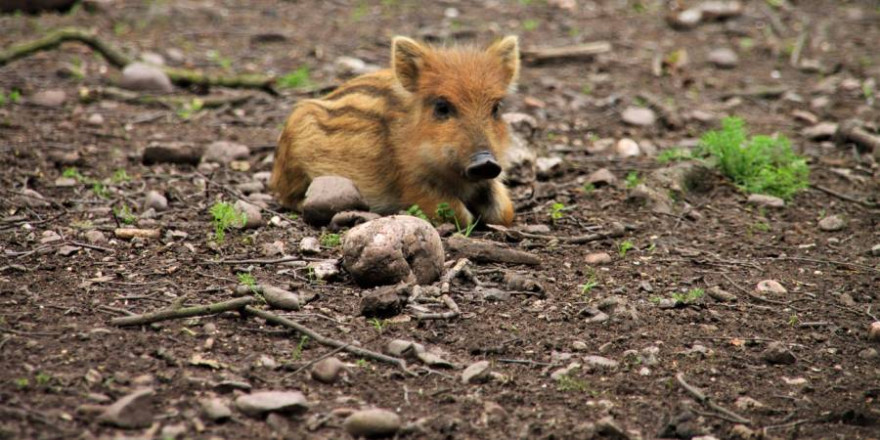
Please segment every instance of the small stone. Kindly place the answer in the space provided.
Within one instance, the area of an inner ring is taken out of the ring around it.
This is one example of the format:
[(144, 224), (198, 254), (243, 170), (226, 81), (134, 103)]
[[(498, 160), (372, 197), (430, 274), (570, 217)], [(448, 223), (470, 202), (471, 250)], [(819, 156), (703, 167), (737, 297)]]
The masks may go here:
[(709, 62), (719, 68), (723, 68), (727, 69), (736, 67), (739, 62), (738, 54), (730, 48), (719, 48), (711, 51), (708, 56)]
[(873, 256), (880, 256), (880, 244), (877, 244), (871, 247), (870, 254)]
[(309, 407), (305, 397), (301, 392), (295, 391), (265, 391), (240, 396), (235, 401), (235, 405), (238, 410), (247, 415), (255, 417), (263, 415), (270, 412), (289, 413), (301, 413), (307, 411)]
[(858, 354), (859, 358), (868, 360), (872, 360), (880, 358), (880, 354), (877, 349), (873, 348), (868, 348), (861, 350)]
[(273, 369), (277, 368), (277, 362), (270, 356), (263, 354), (258, 358), (257, 364), (259, 367), (263, 367), (269, 369)]
[(343, 240), (343, 264), (358, 285), (365, 287), (397, 283), (403, 281), (429, 284), (439, 279), (443, 266), (445, 255), (439, 234), (431, 224), (416, 217), (404, 215), (385, 217), (356, 226), (346, 233)]
[(387, 437), (392, 437), (400, 430), (402, 423), (400, 416), (391, 411), (382, 409), (359, 410), (347, 417), (343, 423), (343, 429), (350, 435), (355, 438), (359, 438), (364, 437), (368, 438)]
[(56, 255), (62, 256), (64, 257), (68, 257), (74, 254), (78, 253), (81, 248), (77, 246), (66, 245), (61, 247), (56, 251)]
[(271, 257), (281, 255), (284, 253), (284, 241), (277, 240), (271, 243), (263, 243), (261, 246), (261, 251), (263, 255), (267, 257)]
[(105, 121), (103, 116), (102, 115), (98, 113), (94, 113), (89, 116), (86, 121), (87, 124), (93, 126), (101, 126), (103, 125)]
[(337, 75), (344, 78), (353, 77), (380, 70), (380, 67), (372, 64), (369, 64), (358, 58), (343, 56), (338, 58), (334, 61), (334, 65)]
[(325, 226), (330, 222), (335, 214), (345, 211), (365, 211), (369, 208), (355, 184), (349, 179), (337, 176), (321, 176), (314, 179), (306, 192), (302, 208), (303, 219), (312, 226)]
[(814, 114), (808, 111), (802, 110), (796, 110), (791, 113), (795, 120), (806, 123), (806, 124), (815, 125), (819, 123), (818, 117)]
[(657, 118), (655, 112), (649, 108), (645, 107), (629, 106), (621, 114), (621, 118), (625, 124), (638, 127), (647, 127), (655, 124)]
[(617, 156), (623, 158), (634, 157), (640, 155), (641, 151), (638, 143), (631, 139), (627, 138), (623, 138), (618, 141), (615, 146), (615, 152)]
[(203, 149), (189, 143), (181, 142), (168, 142), (164, 143), (156, 142), (152, 142), (144, 151), (142, 157), (143, 164), (150, 165), (160, 163), (168, 163), (194, 165), (198, 164), (202, 157)]
[(118, 400), (108, 407), (98, 418), (99, 423), (127, 429), (145, 428), (151, 425), (153, 420), (153, 410), (151, 406), (152, 401), (155, 391), (151, 388), (143, 388), (125, 396)]
[(742, 2), (738, 0), (708, 0), (700, 3), (698, 7), (706, 20), (721, 20), (738, 16), (742, 14), (744, 9), (744, 6)]
[(402, 311), (404, 304), (397, 292), (397, 286), (383, 286), (367, 293), (361, 300), (360, 307), (360, 314), (367, 318), (386, 318), (398, 315)]
[(304, 237), (299, 244), (299, 250), (301, 254), (306, 255), (310, 255), (317, 254), (321, 252), (321, 247), (319, 239), (315, 237)]
[(250, 155), (250, 148), (245, 145), (226, 141), (215, 141), (207, 146), (202, 157), (202, 162), (212, 162), (222, 164), (228, 164), (233, 161), (240, 160), (246, 160)]
[(714, 286), (709, 288), (707, 292), (710, 297), (718, 301), (723, 302), (729, 302), (736, 301), (737, 297), (735, 295), (728, 292), (720, 288), (720, 286)]
[(880, 321), (874, 321), (870, 326), (868, 332), (868, 339), (876, 342), (880, 342)]
[(148, 52), (143, 52), (140, 56), (141, 60), (146, 63), (151, 64), (157, 66), (165, 66), (165, 61), (163, 56), (157, 53), (153, 52), (146, 51)]
[(818, 224), (819, 228), (823, 231), (829, 232), (833, 232), (841, 230), (847, 227), (847, 223), (843, 217), (839, 215), (830, 215), (820, 220)]
[(364, 211), (344, 211), (333, 215), (329, 225), (327, 226), (329, 230), (336, 232), (340, 231), (344, 229), (349, 229), (363, 223), (380, 218), (381, 216), (375, 213)]
[(761, 280), (757, 285), (756, 290), (758, 293), (762, 293), (783, 294), (787, 293), (787, 289), (778, 282), (774, 280)]
[(692, 29), (699, 25), (702, 20), (702, 11), (697, 8), (690, 8), (670, 16), (669, 22), (674, 28), (683, 30)]
[(260, 290), (268, 305), (274, 308), (284, 310), (299, 310), (302, 304), (302, 300), (299, 295), (293, 292), (273, 286), (263, 284)]
[(802, 134), (807, 138), (811, 140), (824, 140), (832, 138), (837, 132), (838, 128), (838, 124), (831, 122), (822, 122), (802, 130)]
[(337, 260), (323, 260), (325, 261), (312, 262), (306, 267), (310, 268), (316, 280), (321, 281), (330, 281), (336, 278), (340, 272)]
[(42, 244), (46, 244), (62, 240), (62, 238), (57, 232), (50, 230), (46, 230), (41, 234), (40, 243)]
[(607, 264), (612, 262), (612, 258), (609, 253), (603, 252), (594, 253), (588, 254), (585, 258), (585, 262), (589, 265), (602, 265)]
[(173, 91), (173, 86), (167, 74), (158, 67), (142, 62), (135, 62), (126, 66), (122, 72), (123, 77), (120, 82), (120, 86), (126, 89), (137, 91), (151, 92), (170, 93)]
[(761, 207), (770, 208), (780, 209), (785, 207), (785, 201), (778, 197), (768, 195), (756, 194), (751, 194), (746, 201), (750, 204)]
[(548, 179), (562, 173), (562, 166), (563, 162), (562, 158), (557, 157), (553, 157), (538, 157), (535, 162), (536, 172), (537, 177), (541, 179)]
[(505, 169), (505, 177), (508, 183), (512, 185), (522, 185), (529, 184), (535, 181), (537, 177), (536, 172), (536, 164), (537, 156), (534, 150), (528, 146), (526, 142), (518, 132), (512, 131), (510, 134), (510, 143), (506, 154), (506, 158), (508, 165)]
[(166, 197), (160, 193), (156, 191), (149, 191), (144, 198), (143, 207), (144, 210), (153, 209), (158, 212), (165, 211), (168, 206), (168, 202)]
[(26, 188), (21, 191), (20, 201), (26, 206), (32, 208), (49, 206), (51, 204), (45, 200), (44, 196), (36, 191), (29, 188)]
[(53, 107), (60, 107), (66, 102), (66, 93), (61, 90), (44, 90), (36, 93), (29, 98), (27, 102), (36, 106), (52, 108)]
[(796, 363), (796, 358), (790, 350), (781, 342), (774, 341), (774, 342), (769, 343), (766, 349), (762, 354), (762, 358), (767, 362), (771, 364), (786, 365), (790, 365)]
[(604, 357), (595, 355), (591, 355), (583, 357), (584, 365), (588, 370), (595, 371), (613, 371), (617, 369), (619, 365), (618, 361)]
[(758, 401), (750, 397), (746, 396), (743, 396), (736, 399), (734, 405), (738, 410), (748, 411), (761, 409), (765, 407), (765, 405)]
[(582, 341), (576, 341), (572, 342), (572, 349), (575, 351), (584, 351), (588, 348), (586, 343)]
[(615, 175), (610, 171), (606, 168), (601, 168), (589, 174), (587, 178), (587, 182), (591, 184), (595, 187), (599, 187), (607, 185), (612, 186), (616, 185), (617, 179)]
[(243, 228), (248, 229), (258, 228), (263, 225), (263, 221), (260, 208), (253, 204), (239, 200), (235, 202), (234, 207), (236, 211), (245, 215), (247, 217)]
[(342, 361), (335, 357), (329, 357), (314, 364), (311, 370), (311, 376), (313, 379), (326, 384), (333, 384), (339, 379), (340, 375), (345, 369), (345, 365)]
[(534, 234), (548, 234), (552, 231), (549, 226), (544, 224), (531, 224), (522, 226), (522, 231), (527, 233)]
[(79, 185), (79, 183), (76, 179), (72, 178), (62, 177), (57, 177), (54, 183), (55, 187), (61, 188), (65, 188), (74, 187)]
[(107, 238), (103, 232), (96, 230), (90, 230), (84, 233), (84, 237), (89, 244), (99, 245), (107, 242)]
[(168, 425), (162, 427), (159, 437), (164, 440), (175, 440), (182, 437), (186, 434), (187, 429), (185, 424), (181, 423), (180, 424)]
[(487, 361), (479, 361), (468, 366), (461, 374), (461, 381), (465, 384), (478, 383), (485, 382), (488, 378), (490, 363)]
[(389, 342), (386, 348), (386, 352), (391, 355), (397, 357), (414, 357), (419, 353), (425, 352), (425, 347), (421, 344), (411, 341), (399, 339), (396, 339)]
[(501, 289), (495, 288), (485, 288), (478, 292), (484, 300), (489, 301), (494, 301), (503, 302), (509, 300), (511, 296), (510, 292)]

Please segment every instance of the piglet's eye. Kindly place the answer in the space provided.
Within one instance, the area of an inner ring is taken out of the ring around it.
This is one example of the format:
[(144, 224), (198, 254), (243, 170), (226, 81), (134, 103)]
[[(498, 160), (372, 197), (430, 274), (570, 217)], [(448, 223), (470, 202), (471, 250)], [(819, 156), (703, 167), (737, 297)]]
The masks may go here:
[(496, 119), (500, 117), (501, 111), (503, 107), (503, 103), (502, 101), (498, 101), (493, 105), (492, 112), (492, 116)]
[(452, 116), (454, 112), (454, 108), (452, 104), (447, 100), (443, 98), (435, 100), (433, 111), (434, 117), (439, 120), (443, 120), (447, 119)]

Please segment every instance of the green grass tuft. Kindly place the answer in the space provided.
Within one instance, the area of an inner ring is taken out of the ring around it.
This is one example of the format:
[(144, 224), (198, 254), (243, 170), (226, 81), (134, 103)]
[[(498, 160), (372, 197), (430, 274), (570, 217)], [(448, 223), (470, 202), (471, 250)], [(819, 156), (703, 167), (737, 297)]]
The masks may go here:
[(234, 226), (243, 226), (247, 220), (246, 214), (237, 212), (232, 204), (225, 202), (218, 202), (213, 205), (210, 210), (212, 218), (212, 223), (214, 227), (214, 238), (217, 243), (222, 243), (225, 238), (225, 232)]
[(277, 82), (278, 86), (282, 88), (302, 88), (311, 85), (309, 66), (303, 66), (279, 78)]
[(763, 135), (748, 137), (743, 119), (730, 117), (723, 120), (721, 130), (708, 132), (702, 136), (697, 152), (701, 156), (705, 156), (714, 161), (721, 172), (732, 180), (742, 190), (751, 194), (766, 194), (789, 200), (798, 192), (809, 186), (809, 169), (804, 158), (794, 153), (788, 139), (782, 135), (774, 137)]

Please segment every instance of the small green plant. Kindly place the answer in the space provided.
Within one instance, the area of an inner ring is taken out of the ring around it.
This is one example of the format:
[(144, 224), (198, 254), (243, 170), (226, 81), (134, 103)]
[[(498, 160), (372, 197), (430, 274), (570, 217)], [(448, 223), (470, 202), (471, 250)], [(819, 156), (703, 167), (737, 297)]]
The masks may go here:
[(24, 389), (30, 386), (30, 382), (28, 378), (18, 378), (14, 380), (14, 382), (15, 386), (19, 389)]
[(412, 205), (411, 207), (406, 210), (407, 214), (420, 218), (426, 221), (430, 221), (429, 219), (422, 209), (417, 205)]
[(618, 244), (618, 253), (621, 258), (625, 258), (625, 257), (629, 250), (633, 249), (634, 248), (634, 244), (630, 240), (626, 240)]
[(355, 8), (352, 12), (351, 16), (353, 21), (359, 21), (365, 17), (369, 11), (369, 5), (364, 1), (359, 1)]
[(280, 88), (302, 88), (311, 85), (309, 66), (302, 66), (297, 69), (279, 78), (277, 83)]
[(296, 346), (291, 353), (291, 359), (294, 361), (298, 361), (302, 358), (302, 353), (309, 339), (309, 336), (302, 336), (299, 342)]
[(551, 221), (555, 224), (557, 220), (563, 219), (564, 215), (564, 211), (568, 209), (566, 207), (563, 203), (557, 202), (551, 205), (550, 214)]
[(225, 232), (234, 226), (243, 226), (247, 220), (246, 214), (237, 212), (231, 203), (223, 202), (217, 202), (210, 209), (210, 213), (212, 217), (212, 222), (214, 229), (214, 238), (217, 243), (222, 243), (225, 238)]
[(20, 93), (17, 89), (13, 89), (7, 95), (0, 91), (0, 107), (4, 106), (8, 103), (18, 103), (20, 100)]
[(130, 27), (127, 23), (121, 22), (116, 22), (113, 27), (113, 31), (116, 36), (121, 36), (128, 33), (130, 31)]
[(581, 90), (580, 90), (583, 95), (591, 95), (593, 91), (593, 86), (590, 84), (586, 84), (581, 87)]
[(788, 139), (782, 135), (774, 137), (763, 135), (747, 137), (744, 121), (740, 118), (730, 117), (723, 120), (721, 130), (708, 132), (702, 136), (696, 153), (709, 159), (723, 174), (731, 179), (742, 190), (748, 193), (767, 194), (790, 200), (797, 192), (809, 187), (809, 170), (806, 160), (794, 153)]
[(338, 247), (341, 243), (341, 238), (340, 234), (335, 233), (331, 233), (323, 232), (319, 239), (322, 246), (329, 248), (333, 248)]
[(639, 185), (642, 181), (636, 171), (631, 171), (633, 172), (628, 173), (625, 179), (625, 184), (628, 189), (632, 189)]
[(862, 93), (864, 98), (869, 106), (873, 106), (875, 92), (874, 89), (874, 81), (863, 81), (862, 86)]
[(661, 151), (657, 158), (657, 163), (665, 164), (670, 162), (691, 160), (693, 157), (691, 151), (686, 149), (680, 148), (672, 148)]
[(526, 19), (522, 21), (522, 26), (525, 31), (532, 31), (537, 30), (540, 24), (540, 21), (536, 19), (530, 18), (531, 19)]
[(384, 330), (387, 326), (387, 322), (388, 321), (377, 318), (373, 318), (368, 321), (371, 326), (379, 333), (383, 333)]
[(307, 279), (308, 279), (310, 284), (316, 284), (318, 281), (317, 276), (315, 272), (315, 270), (313, 266), (308, 266), (307, 269), (307, 275), (306, 273)]
[(691, 304), (697, 301), (702, 298), (705, 294), (704, 290), (700, 288), (694, 288), (685, 293), (673, 293), (672, 298), (677, 304), (681, 304), (686, 305)]
[(579, 286), (582, 295), (585, 296), (589, 295), (593, 288), (597, 287), (599, 285), (595, 271), (591, 269), (589, 271), (589, 276), (587, 282)]
[(794, 313), (790, 315), (788, 320), (788, 324), (790, 327), (794, 327), (798, 325), (800, 321), (798, 315)]
[(369, 361), (365, 359), (361, 358), (356, 361), (355, 360), (355, 365), (359, 368), (367, 368), (369, 365)]
[(207, 53), (208, 58), (213, 62), (219, 66), (224, 70), (230, 70), (231, 68), (232, 62), (230, 58), (221, 56), (218, 51), (214, 50), (209, 50)]
[(111, 177), (111, 181), (116, 184), (122, 183), (126, 183), (131, 181), (131, 177), (127, 173), (125, 169), (117, 169)]
[(585, 392), (589, 390), (589, 384), (584, 380), (576, 378), (567, 374), (562, 376), (557, 379), (557, 390), (561, 392)]
[(106, 199), (110, 197), (110, 191), (105, 184), (96, 180), (91, 181), (92, 186), (91, 191), (100, 198)]
[(468, 224), (463, 227), (458, 220), (452, 207), (446, 202), (442, 202), (437, 206), (435, 213), (437, 218), (442, 222), (450, 222), (454, 224), (458, 234), (469, 237), (475, 228), (476, 224), (479, 222), (479, 218)]
[(123, 204), (120, 208), (114, 208), (113, 212), (116, 218), (124, 224), (129, 225), (134, 224), (137, 218), (133, 213), (131, 209), (127, 204)]
[(589, 182), (585, 184), (584, 184), (582, 188), (585, 194), (590, 194), (594, 192), (596, 188), (594, 184)]
[(182, 119), (187, 120), (203, 109), (204, 105), (204, 101), (198, 98), (193, 98), (192, 100), (183, 104), (177, 111), (177, 115)]
[(85, 181), (85, 177), (79, 172), (77, 168), (70, 167), (72, 168), (67, 168), (62, 172), (62, 176), (66, 178), (70, 178), (74, 179), (79, 182)]
[(237, 274), (237, 278), (240, 284), (247, 286), (252, 293), (257, 293), (257, 285), (255, 277), (251, 273), (243, 272)]
[(44, 372), (40, 372), (36, 374), (35, 378), (36, 380), (36, 384), (40, 386), (44, 386), (49, 384), (53, 378), (50, 374)]

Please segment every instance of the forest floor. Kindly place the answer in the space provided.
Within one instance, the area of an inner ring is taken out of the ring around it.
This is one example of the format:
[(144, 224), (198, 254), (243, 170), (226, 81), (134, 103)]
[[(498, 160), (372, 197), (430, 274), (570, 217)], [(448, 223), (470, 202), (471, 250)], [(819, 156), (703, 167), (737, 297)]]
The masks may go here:
[[(869, 328), (880, 314), (880, 248), (880, 175), (875, 152), (832, 138), (833, 125), (857, 118), (871, 131), (879, 124), (880, 12), (875, 1), (750, 1), (735, 15), (678, 30), (669, 24), (666, 3), (658, 0), (546, 1), (155, 1), (112, 1), (102, 9), (28, 15), (0, 15), (0, 49), (66, 26), (85, 27), (128, 53), (217, 74), (254, 73), (288, 76), (277, 92), (175, 87), (176, 104), (138, 103), (104, 91), (119, 80), (121, 72), (84, 45), (71, 43), (0, 66), (0, 305), (0, 438), (345, 438), (341, 422), (350, 409), (377, 407), (397, 412), (405, 426), (398, 436), (410, 438), (716, 438), (879, 439), (880, 431), (880, 342), (870, 340)], [(387, 320), (359, 317), (361, 290), (343, 270), (335, 279), (317, 280), (305, 264), (342, 257), (334, 236), (282, 211), (263, 188), (280, 128), (296, 101), (344, 81), (336, 60), (344, 55), (385, 67), (392, 35), (484, 44), (505, 34), (517, 34), (526, 50), (608, 40), (612, 50), (590, 57), (523, 66), (519, 89), (504, 110), (533, 116), (537, 127), (518, 131), (546, 166), (555, 157), (562, 162), (542, 172), (533, 187), (513, 187), (517, 208), (514, 230), (565, 238), (603, 229), (616, 222), (629, 226), (623, 236), (579, 244), (483, 229), (472, 234), (538, 255), (540, 266), (476, 263), (469, 267), (483, 287), (464, 279), (453, 282), (451, 294), (462, 313), (453, 319), (419, 320), (410, 311)], [(811, 185), (777, 210), (748, 204), (747, 195), (716, 172), (705, 176), (701, 191), (678, 193), (668, 213), (632, 201), (633, 187), (669, 165), (656, 160), (660, 151), (693, 145), (726, 116), (743, 117), (752, 133), (785, 135), (809, 162)], [(302, 367), (334, 350), (292, 331), (232, 312), (136, 327), (114, 327), (110, 318), (186, 304), (206, 304), (231, 299), (244, 272), (259, 283), (318, 292), (317, 300), (286, 316), (326, 336), (382, 353), (392, 339), (414, 340), (453, 364), (451, 368), (417, 366), (409, 376), (394, 366), (341, 351), (335, 355), (347, 364), (345, 377), (331, 384), (314, 381)], [(202, 401), (214, 398), (225, 404), (256, 390), (302, 391), (310, 405), (306, 413), (253, 419), (234, 409), (230, 421), (216, 423), (203, 413)], [(247, 155), (220, 165), (142, 164), (142, 151), (151, 144), (181, 142), (204, 147), (217, 140), (249, 146)], [(238, 196), (266, 204), (261, 227), (229, 231), (222, 243), (212, 238), (211, 207), (219, 201), (235, 202)], [(142, 410), (150, 427), (126, 430), (97, 422), (100, 408), (144, 386), (156, 392)], [(501, 279), (510, 272), (534, 278), (544, 291), (487, 300), (483, 288), (510, 290)], [(297, 258), (303, 237), (322, 237), (319, 253), (288, 264), (218, 264), (221, 260)], [(461, 370), (479, 361), (490, 361), (491, 381), (463, 384)], [(659, 120), (636, 126), (622, 121), (625, 108), (653, 106)], [(127, 240), (114, 236), (127, 223), (161, 232), (158, 238)], [(209, 108), (196, 99), (251, 93), (249, 100)], [(604, 167), (617, 178), (611, 185), (585, 185), (587, 176)], [(158, 191), (167, 201), (167, 209), (144, 210), (147, 192)], [(701, 391), (731, 416), (698, 401), (676, 376)], [(619, 157), (618, 142), (627, 137), (640, 145), (636, 156)], [(761, 292), (756, 286), (767, 279), (778, 282), (785, 291)]]

